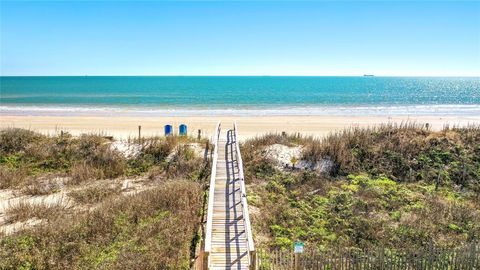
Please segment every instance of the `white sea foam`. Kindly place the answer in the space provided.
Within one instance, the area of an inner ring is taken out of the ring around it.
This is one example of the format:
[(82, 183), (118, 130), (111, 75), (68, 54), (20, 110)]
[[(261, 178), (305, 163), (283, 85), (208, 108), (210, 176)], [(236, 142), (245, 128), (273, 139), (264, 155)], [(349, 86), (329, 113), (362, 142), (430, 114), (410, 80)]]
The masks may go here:
[(480, 104), (475, 104), (471, 105), (409, 105), (355, 106), (305, 106), (279, 107), (275, 108), (271, 107), (252, 107), (230, 108), (208, 108), (204, 107), (180, 108), (129, 107), (101, 107), (37, 106), (0, 105), (0, 115), (19, 115), (42, 116), (141, 116), (149, 117), (168, 116), (218, 116), (222, 115), (229, 116), (330, 116), (334, 115), (341, 116), (385, 116), (408, 115), (440, 115), (476, 116), (480, 115)]

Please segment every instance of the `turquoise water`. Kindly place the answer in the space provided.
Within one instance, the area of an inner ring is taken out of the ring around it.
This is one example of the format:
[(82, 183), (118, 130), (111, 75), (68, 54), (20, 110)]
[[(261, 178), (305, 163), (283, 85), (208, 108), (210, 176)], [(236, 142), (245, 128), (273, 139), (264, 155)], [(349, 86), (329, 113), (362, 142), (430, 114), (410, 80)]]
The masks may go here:
[(439, 113), (449, 114), (453, 112), (463, 114), (473, 114), (480, 113), (480, 78), (366, 77), (275, 77), (263, 76), (241, 77), (192, 77), (188, 76), (168, 77), (155, 76), (135, 77), (0, 77), (0, 114), (35, 112), (47, 114), (98, 112), (120, 111), (126, 113), (174, 113), (233, 114), (298, 114), (300, 108), (302, 114), (326, 114), (340, 110), (348, 114), (381, 114), (383, 110), (388, 114), (401, 114), (406, 111), (419, 114)]

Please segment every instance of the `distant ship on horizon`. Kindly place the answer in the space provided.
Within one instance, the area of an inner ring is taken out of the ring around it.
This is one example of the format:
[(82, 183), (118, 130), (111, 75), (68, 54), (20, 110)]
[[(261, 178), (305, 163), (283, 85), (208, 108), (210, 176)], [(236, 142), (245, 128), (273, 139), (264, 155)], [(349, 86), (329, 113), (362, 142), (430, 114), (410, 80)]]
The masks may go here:
[(362, 76), (367, 77), (372, 77), (375, 75), (369, 74), (365, 74)]

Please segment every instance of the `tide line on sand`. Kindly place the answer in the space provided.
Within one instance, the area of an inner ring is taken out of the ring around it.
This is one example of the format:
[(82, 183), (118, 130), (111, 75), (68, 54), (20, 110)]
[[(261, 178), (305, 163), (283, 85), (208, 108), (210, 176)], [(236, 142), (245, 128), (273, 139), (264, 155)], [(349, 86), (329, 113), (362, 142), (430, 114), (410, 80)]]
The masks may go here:
[(0, 105), (0, 115), (30, 116), (118, 116), (131, 117), (140, 116), (144, 117), (177, 116), (185, 117), (188, 116), (473, 116), (480, 115), (480, 104), (459, 105), (457, 104), (444, 104), (442, 105), (374, 105), (340, 106), (331, 105), (319, 106), (290, 106), (272, 107), (268, 106), (248, 107), (243, 107), (239, 106), (230, 108), (219, 106), (209, 108), (204, 106), (182, 107), (142, 107), (128, 106), (120, 107), (110, 106), (106, 107), (94, 106), (64, 106), (42, 105)]

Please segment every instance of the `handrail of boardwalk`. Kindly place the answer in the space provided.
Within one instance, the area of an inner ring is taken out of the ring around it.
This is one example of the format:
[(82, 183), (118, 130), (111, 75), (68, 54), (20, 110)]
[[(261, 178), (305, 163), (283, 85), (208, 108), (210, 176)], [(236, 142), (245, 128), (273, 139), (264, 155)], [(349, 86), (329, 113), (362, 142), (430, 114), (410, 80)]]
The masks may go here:
[(213, 153), (212, 167), (211, 172), (208, 202), (207, 219), (206, 231), (205, 240), (205, 255), (208, 261), (207, 264), (209, 265), (210, 258), (209, 255), (211, 251), (212, 239), (212, 232), (213, 210), (214, 200), (216, 169), (217, 162), (218, 156), (218, 143), (220, 132), (221, 127), (221, 123), (218, 121), (213, 139), (214, 146)]
[(249, 216), (247, 198), (243, 168), (243, 162), (240, 150), (238, 138), (238, 130), (236, 122), (234, 124), (234, 131), (236, 148), (237, 162), (238, 167), (239, 171), (239, 176), (241, 192), (241, 202), (244, 221), (248, 244), (248, 254), (250, 266), (250, 269), (256, 269), (256, 257), (254, 244), (251, 226)]

